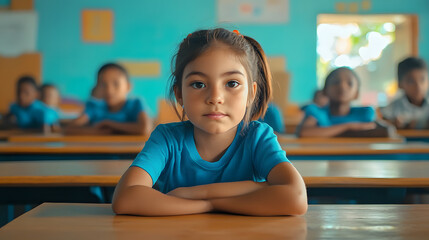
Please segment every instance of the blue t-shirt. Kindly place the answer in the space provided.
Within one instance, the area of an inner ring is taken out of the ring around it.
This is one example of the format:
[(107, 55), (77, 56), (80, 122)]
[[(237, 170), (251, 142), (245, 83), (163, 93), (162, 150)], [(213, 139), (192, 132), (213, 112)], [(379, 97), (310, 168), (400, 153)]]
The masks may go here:
[(280, 133), (284, 133), (285, 131), (285, 125), (284, 123), (282, 114), (280, 110), (275, 104), (271, 103), (268, 106), (266, 113), (264, 117), (265, 118), (261, 118), (257, 121), (265, 122), (266, 123), (273, 128), (274, 131)]
[(340, 116), (332, 116), (330, 113), (329, 105), (322, 107), (320, 107), (314, 104), (309, 104), (305, 109), (305, 118), (309, 116), (314, 117), (317, 121), (318, 126), (323, 127), (328, 127), (334, 125), (346, 123), (351, 122), (370, 122), (375, 121), (376, 116), (375, 111), (372, 107), (351, 107), (348, 115)]
[(284, 152), (278, 142), (277, 138), (272, 129), (267, 124), (256, 121), (251, 122), (247, 128), (241, 131), (242, 124), (239, 125), (235, 138), (224, 154), (221, 159), (215, 162), (209, 162), (202, 159), (197, 150), (194, 139), (193, 130), (193, 126), (191, 122), (187, 121), (158, 125), (149, 138), (143, 149), (138, 155), (131, 166), (136, 166), (145, 170), (151, 177), (154, 183), (156, 183), (155, 188), (165, 193), (179, 187), (185, 187), (223, 182), (230, 182), (250, 180), (259, 182), (266, 181), (268, 175), (273, 167), (282, 162), (289, 162)]
[(47, 106), (43, 102), (36, 100), (27, 107), (22, 107), (16, 103), (12, 104), (10, 108), (9, 112), (16, 117), (17, 121), (18, 127), (23, 128), (41, 128), (44, 124), (48, 125), (52, 125), (58, 123), (59, 119), (57, 112), (53, 109)]
[(128, 122), (137, 122), (139, 114), (144, 111), (142, 103), (139, 99), (127, 99), (122, 109), (116, 112), (110, 112), (107, 103), (103, 100), (94, 100), (92, 99), (85, 104), (85, 109), (84, 113), (89, 117), (90, 124), (94, 124), (104, 120), (108, 120), (125, 123)]

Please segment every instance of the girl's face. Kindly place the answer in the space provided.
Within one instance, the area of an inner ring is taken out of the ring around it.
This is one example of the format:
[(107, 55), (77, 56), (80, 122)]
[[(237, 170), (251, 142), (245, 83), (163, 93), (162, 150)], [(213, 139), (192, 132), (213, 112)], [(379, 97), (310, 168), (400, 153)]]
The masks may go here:
[(38, 97), (38, 92), (36, 88), (32, 84), (28, 83), (22, 83), (20, 87), (20, 90), (18, 94), (18, 102), (21, 107), (27, 107), (31, 105)]
[(330, 99), (328, 100), (332, 102), (343, 103), (347, 103), (357, 99), (358, 95), (358, 81), (354, 75), (348, 70), (340, 70), (333, 78), (329, 80), (328, 84), (325, 89), (325, 95)]
[[(182, 78), (182, 91), (175, 89), (176, 98), (179, 104), (182, 105), (188, 118), (196, 128), (210, 134), (217, 134), (226, 132), (232, 129), (236, 129), (237, 125), (241, 122), (245, 114), (247, 105), (249, 104), (248, 99), (249, 88), (248, 83), (248, 77), (245, 69), (233, 51), (227, 46), (223, 44), (216, 44), (209, 49), (204, 53), (193, 61), (187, 64), (184, 70)], [(256, 82), (251, 86), (253, 93), (256, 91)]]
[(114, 68), (110, 68), (103, 71), (100, 75), (100, 80), (99, 85), (102, 95), (108, 106), (114, 106), (121, 103), (126, 100), (128, 93), (130, 89), (130, 85), (127, 79), (125, 74), (119, 70)]

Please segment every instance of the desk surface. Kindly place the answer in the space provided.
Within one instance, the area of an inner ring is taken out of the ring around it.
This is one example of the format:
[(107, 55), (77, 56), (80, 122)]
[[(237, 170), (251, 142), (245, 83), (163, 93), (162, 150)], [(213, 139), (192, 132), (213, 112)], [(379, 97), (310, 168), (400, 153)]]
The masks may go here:
[[(310, 144), (281, 143), (282, 148), (286, 150), (288, 156), (295, 155), (310, 156), (325, 155), (359, 155), (382, 154), (429, 154), (429, 143), (422, 143), (417, 142), (413, 143), (348, 143), (326, 144), (322, 143), (318, 144)], [(116, 143), (85, 143), (79, 142), (59, 143), (55, 142), (47, 143), (12, 143), (2, 142), (0, 145), (0, 154), (88, 154), (135, 154), (139, 153), (144, 145), (144, 142)]]
[[(405, 161), (383, 160), (365, 160), (357, 161), (353, 160), (339, 161), (294, 161), (293, 163), (304, 178), (308, 188), (321, 187), (429, 187), (429, 161)], [(0, 162), (0, 186), (115, 186), (124, 172), (131, 164), (131, 160), (64, 160), (60, 161), (34, 161)]]
[(423, 130), (409, 129), (403, 129), (401, 130), (397, 130), (398, 135), (408, 138), (429, 138), (429, 130), (427, 129)]
[[(115, 135), (103, 136), (87, 135), (89, 136), (71, 135), (53, 134), (47, 135), (39, 134), (33, 133), (35, 134), (16, 134), (18, 135), (9, 134), (7, 138), (8, 142), (21, 143), (32, 143), (55, 142), (73, 142), (106, 143), (140, 143), (145, 142), (148, 138), (147, 136), (129, 135)], [(330, 143), (334, 144), (341, 143), (404, 143), (404, 138), (298, 138), (294, 135), (290, 134), (281, 134), (277, 136), (280, 143), (296, 143), (300, 144), (311, 143), (315, 144), (320, 143)]]
[(181, 216), (161, 217), (119, 216), (113, 214), (110, 204), (79, 204), (57, 203), (45, 203), (19, 217), (0, 229), (0, 239), (7, 239), (101, 239), (105, 240), (114, 239), (299, 239), (426, 239), (429, 232), (427, 225), (429, 221), (429, 205), (310, 205), (306, 215), (297, 217), (284, 216), (276, 217), (260, 217), (225, 214), (202, 214)]
[(402, 138), (298, 138), (294, 135), (288, 134), (278, 134), (280, 135), (277, 135), (279, 143), (289, 143), (306, 144), (306, 143), (313, 144), (321, 144), (319, 143), (328, 144), (336, 144), (341, 143), (339, 144), (348, 143), (356, 144), (369, 143), (367, 144), (374, 143), (404, 143), (406, 139)]
[(22, 135), (13, 135), (8, 137), (8, 142), (34, 143), (51, 142), (79, 142), (102, 143), (134, 143), (140, 143), (145, 142), (148, 138), (147, 136), (133, 135), (90, 135), (86, 136), (74, 135), (50, 134), (49, 135), (37, 134), (24, 134), (26, 135), (20, 134)]

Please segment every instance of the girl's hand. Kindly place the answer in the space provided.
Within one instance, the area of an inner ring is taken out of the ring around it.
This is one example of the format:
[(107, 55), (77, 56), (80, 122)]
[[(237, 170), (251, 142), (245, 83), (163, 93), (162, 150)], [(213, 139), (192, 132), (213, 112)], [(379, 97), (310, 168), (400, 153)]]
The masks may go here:
[(405, 124), (403, 120), (401, 120), (403, 119), (399, 117), (395, 117), (394, 122), (395, 127), (398, 128), (404, 128)]
[(95, 125), (95, 128), (100, 129), (111, 128), (113, 122), (109, 120), (104, 120), (100, 122)]
[(349, 123), (349, 130), (357, 131), (370, 130), (377, 128), (375, 122), (370, 122), (368, 123)]

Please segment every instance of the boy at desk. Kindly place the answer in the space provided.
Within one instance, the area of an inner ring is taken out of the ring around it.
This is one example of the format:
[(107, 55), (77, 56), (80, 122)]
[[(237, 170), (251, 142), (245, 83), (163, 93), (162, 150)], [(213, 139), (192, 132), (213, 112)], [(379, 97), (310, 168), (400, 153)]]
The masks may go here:
[(385, 107), (380, 109), (380, 111), (384, 119), (394, 124), (397, 128), (408, 129), (429, 129), (429, 102), (428, 91), (429, 85), (427, 64), (422, 59), (413, 57), (409, 57), (398, 64), (398, 82), (399, 88), (403, 90), (403, 94), (398, 98)]

